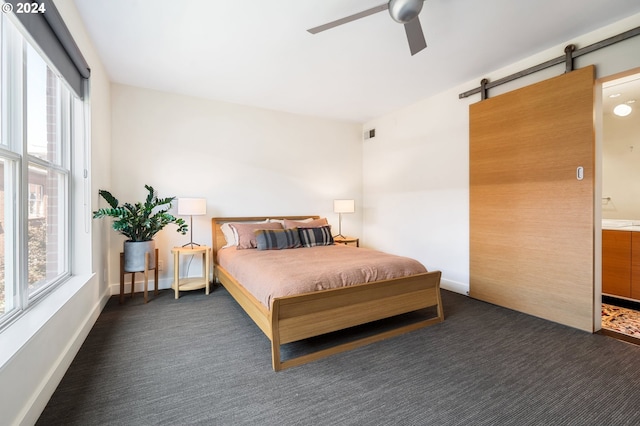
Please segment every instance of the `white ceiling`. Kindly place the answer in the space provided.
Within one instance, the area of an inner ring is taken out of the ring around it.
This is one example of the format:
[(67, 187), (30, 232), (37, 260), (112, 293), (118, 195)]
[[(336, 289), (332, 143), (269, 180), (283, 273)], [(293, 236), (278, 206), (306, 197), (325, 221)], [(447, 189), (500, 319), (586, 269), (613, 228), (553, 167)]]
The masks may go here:
[(74, 0), (112, 81), (119, 83), (289, 112), (361, 122), (380, 116), (519, 60), (607, 24), (640, 12), (640, 0), (426, 0), (420, 16), (428, 47), (414, 56), (410, 55), (403, 27), (392, 20), (386, 11), (315, 35), (309, 34), (306, 29), (379, 5), (385, 0), (106, 0)]
[(627, 104), (637, 111), (640, 106), (640, 74), (633, 74), (607, 82), (603, 84), (603, 96), (602, 101), (604, 114), (612, 114), (615, 106), (622, 104)]

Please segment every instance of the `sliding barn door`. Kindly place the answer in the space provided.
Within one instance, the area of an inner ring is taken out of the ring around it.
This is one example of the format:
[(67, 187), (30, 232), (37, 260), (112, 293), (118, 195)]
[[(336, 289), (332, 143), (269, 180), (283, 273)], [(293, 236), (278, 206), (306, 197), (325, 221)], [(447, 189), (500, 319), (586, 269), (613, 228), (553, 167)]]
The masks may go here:
[(470, 295), (475, 298), (587, 331), (593, 332), (594, 284), (594, 67), (588, 67), (471, 105), (470, 110)]

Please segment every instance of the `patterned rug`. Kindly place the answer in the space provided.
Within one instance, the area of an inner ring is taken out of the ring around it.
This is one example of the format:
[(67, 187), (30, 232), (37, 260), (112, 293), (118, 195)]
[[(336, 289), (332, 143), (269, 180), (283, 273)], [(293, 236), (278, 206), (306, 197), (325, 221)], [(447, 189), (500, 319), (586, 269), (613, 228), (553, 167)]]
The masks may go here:
[(640, 338), (640, 312), (633, 310), (602, 303), (602, 328), (619, 333), (622, 333), (633, 337)]

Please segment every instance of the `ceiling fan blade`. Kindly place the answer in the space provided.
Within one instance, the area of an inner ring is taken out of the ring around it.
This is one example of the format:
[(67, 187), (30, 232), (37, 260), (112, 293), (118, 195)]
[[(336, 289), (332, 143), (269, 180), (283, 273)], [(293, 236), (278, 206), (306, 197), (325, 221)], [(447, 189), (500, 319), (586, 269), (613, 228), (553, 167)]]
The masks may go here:
[(360, 19), (374, 14), (388, 9), (388, 3), (377, 6), (355, 14), (333, 21), (326, 24), (315, 27), (307, 30), (309, 33), (314, 34), (336, 27), (340, 25)]
[(412, 56), (419, 52), (427, 47), (427, 46), (423, 31), (418, 17), (415, 17), (414, 19), (404, 24), (405, 30), (407, 37), (411, 53)]

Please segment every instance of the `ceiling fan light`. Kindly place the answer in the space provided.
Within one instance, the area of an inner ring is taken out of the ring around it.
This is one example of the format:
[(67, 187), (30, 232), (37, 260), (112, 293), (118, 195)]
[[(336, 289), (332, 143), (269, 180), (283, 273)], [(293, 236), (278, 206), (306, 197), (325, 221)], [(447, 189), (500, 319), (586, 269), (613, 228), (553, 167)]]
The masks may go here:
[(406, 23), (418, 16), (423, 6), (424, 0), (390, 0), (388, 9), (390, 15), (396, 22), (401, 23)]
[(628, 115), (632, 112), (632, 107), (626, 104), (620, 104), (615, 107), (613, 111), (615, 115), (622, 117), (624, 117)]

